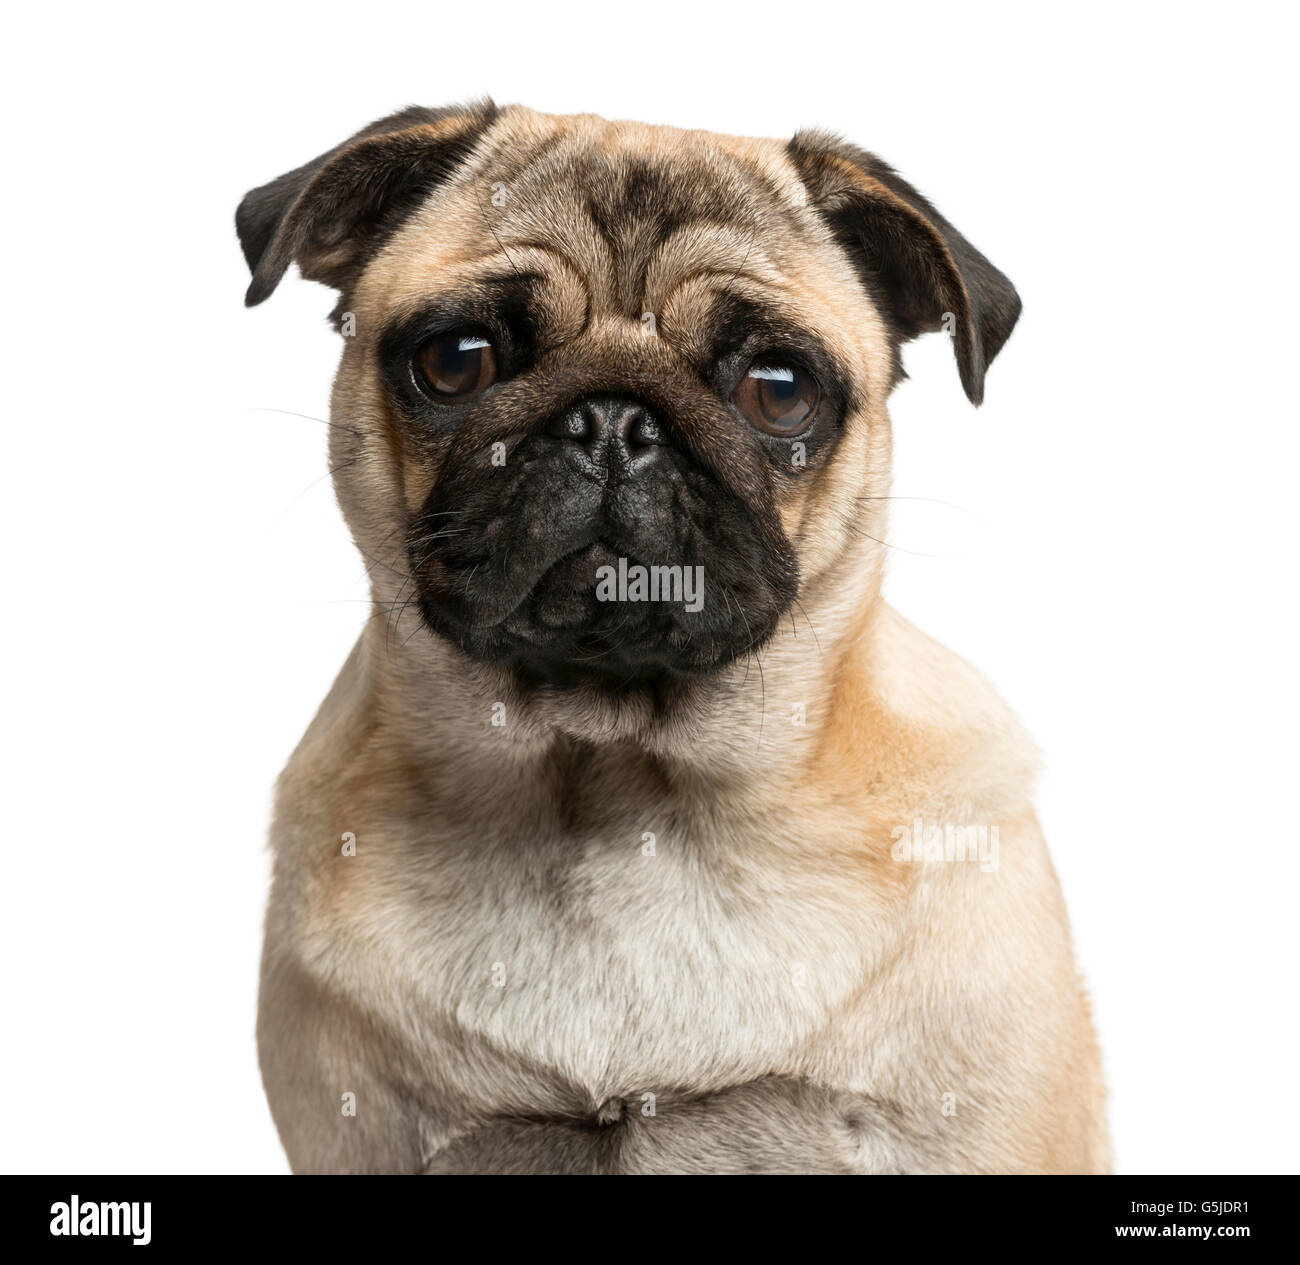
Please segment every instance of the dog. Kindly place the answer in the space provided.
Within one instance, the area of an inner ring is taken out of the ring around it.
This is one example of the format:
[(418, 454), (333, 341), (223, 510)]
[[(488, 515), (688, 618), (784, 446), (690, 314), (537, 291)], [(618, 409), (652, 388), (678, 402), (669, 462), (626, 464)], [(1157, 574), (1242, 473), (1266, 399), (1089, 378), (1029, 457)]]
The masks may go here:
[(902, 375), (901, 344), (927, 331), (947, 332), (971, 403), (1021, 312), (1014, 286), (920, 194), (878, 158), (821, 131), (779, 142), (482, 104), (398, 112), (242, 199), (235, 222), (258, 305), (290, 268), (337, 291), (342, 357), (331, 400), (330, 457), (339, 503), (368, 571), (374, 608), (357, 644), (278, 782), (257, 1034), (265, 1093), (295, 1172), (551, 1173), (1100, 1173), (1109, 1167), (1099, 1056), (1059, 888), (1030, 800), (1036, 752), (988, 683), (881, 600), (892, 443), (886, 401)]

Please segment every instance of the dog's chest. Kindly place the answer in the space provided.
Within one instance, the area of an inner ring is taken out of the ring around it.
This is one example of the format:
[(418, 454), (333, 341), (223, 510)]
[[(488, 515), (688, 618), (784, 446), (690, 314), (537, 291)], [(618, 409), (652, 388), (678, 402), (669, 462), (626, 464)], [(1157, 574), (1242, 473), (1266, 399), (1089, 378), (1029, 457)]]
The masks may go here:
[(778, 834), (719, 839), (640, 830), (630, 821), (626, 831), (528, 841), (385, 840), (359, 853), (348, 898), (331, 900), (333, 926), (316, 926), (313, 939), (332, 960), (332, 973), (385, 989), (384, 1010), (404, 1017), (406, 1040), (441, 1069), (474, 1064), (473, 1048), (515, 1063), (524, 1097), (534, 1076), (595, 1099), (724, 1086), (770, 1074), (806, 1070), (807, 1045), (843, 1001), (854, 994), (882, 951), (883, 908), (862, 875)]

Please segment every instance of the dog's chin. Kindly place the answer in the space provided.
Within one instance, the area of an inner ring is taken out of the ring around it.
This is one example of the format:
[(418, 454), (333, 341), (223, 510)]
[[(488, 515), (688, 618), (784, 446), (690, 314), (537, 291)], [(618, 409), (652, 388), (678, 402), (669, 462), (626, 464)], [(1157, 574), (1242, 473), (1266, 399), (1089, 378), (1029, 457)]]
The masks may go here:
[[(655, 600), (626, 600), (626, 594), (601, 595), (601, 568), (607, 578), (618, 573), (619, 554), (603, 542), (595, 542), (554, 561), (524, 592), (488, 592), (465, 597), (463, 580), (421, 585), (420, 608), (428, 629), (475, 660), (510, 670), (521, 687), (624, 693), (637, 690), (670, 691), (705, 681), (760, 646), (770, 636), (780, 616), (781, 598), (773, 591), (745, 603), (679, 589)], [(634, 571), (639, 564), (624, 555), (624, 565)]]

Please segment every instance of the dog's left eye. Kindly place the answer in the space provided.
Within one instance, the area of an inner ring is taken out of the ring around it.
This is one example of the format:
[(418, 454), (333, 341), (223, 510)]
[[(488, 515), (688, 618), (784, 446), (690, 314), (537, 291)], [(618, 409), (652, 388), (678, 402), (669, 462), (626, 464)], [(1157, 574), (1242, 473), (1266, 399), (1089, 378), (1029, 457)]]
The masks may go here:
[(450, 401), (468, 399), (480, 393), (497, 381), (498, 367), (495, 350), (488, 340), (476, 335), (449, 334), (436, 336), (423, 344), (416, 355), (416, 369), (428, 391), (437, 398)]
[(810, 425), (818, 406), (820, 394), (818, 386), (812, 376), (797, 366), (778, 363), (756, 363), (749, 368), (745, 377), (732, 393), (732, 402), (751, 425), (768, 434), (789, 437), (799, 434)]

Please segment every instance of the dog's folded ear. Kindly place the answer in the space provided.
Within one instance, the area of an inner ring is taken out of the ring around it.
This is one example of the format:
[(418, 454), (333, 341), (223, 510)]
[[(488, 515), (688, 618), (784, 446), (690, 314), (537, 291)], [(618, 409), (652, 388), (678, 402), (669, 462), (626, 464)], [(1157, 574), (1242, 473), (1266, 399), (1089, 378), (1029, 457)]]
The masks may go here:
[(905, 341), (929, 331), (944, 330), (953, 334), (961, 382), (968, 397), (976, 406), (982, 401), (987, 368), (1008, 338), (1020, 314), (1021, 302), (1012, 284), (919, 193), (878, 158), (825, 133), (805, 131), (797, 133), (787, 148), (813, 205), (820, 211), (854, 262), (861, 278), (900, 340)]
[(251, 307), (272, 294), (291, 262), (297, 262), (303, 275), (342, 290), (352, 285), (368, 257), (368, 251), (469, 155), (480, 136), (496, 117), (497, 108), (489, 101), (468, 106), (436, 109), (412, 107), (375, 122), (330, 151), (245, 195), (236, 212), (236, 230), (253, 277), (244, 301)]

